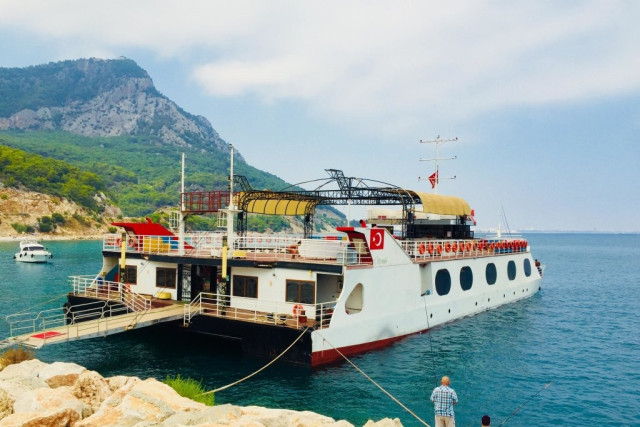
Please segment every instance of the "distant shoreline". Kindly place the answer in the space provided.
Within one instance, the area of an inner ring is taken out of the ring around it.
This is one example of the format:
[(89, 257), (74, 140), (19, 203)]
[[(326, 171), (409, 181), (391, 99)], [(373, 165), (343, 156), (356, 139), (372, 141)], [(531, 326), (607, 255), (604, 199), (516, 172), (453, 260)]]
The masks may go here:
[(0, 242), (11, 242), (13, 241), (18, 242), (24, 239), (34, 239), (40, 241), (59, 241), (76, 240), (80, 241), (91, 240), (102, 240), (103, 235), (98, 235), (80, 236), (76, 235), (54, 236), (41, 234), (33, 235), (26, 235), (12, 236), (0, 236)]

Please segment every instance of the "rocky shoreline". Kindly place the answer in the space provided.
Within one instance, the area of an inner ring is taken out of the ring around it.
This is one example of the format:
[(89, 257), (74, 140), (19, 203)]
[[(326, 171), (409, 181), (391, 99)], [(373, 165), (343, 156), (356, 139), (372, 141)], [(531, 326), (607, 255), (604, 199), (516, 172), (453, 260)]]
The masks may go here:
[[(225, 426), (260, 427), (314, 427), (318, 426), (353, 427), (347, 420), (336, 420), (313, 412), (266, 408), (254, 406), (241, 407), (229, 404), (208, 406), (180, 396), (169, 386), (152, 378), (143, 380), (137, 377), (119, 376), (105, 378), (96, 372), (73, 363), (54, 362), (50, 364), (34, 359), (7, 366), (0, 373), (0, 427), (41, 427), (66, 426), (81, 427), (98, 426), (147, 427), (154, 426), (163, 427), (186, 426), (210, 427)], [(386, 418), (376, 422), (369, 420), (365, 427), (402, 427), (398, 419)]]

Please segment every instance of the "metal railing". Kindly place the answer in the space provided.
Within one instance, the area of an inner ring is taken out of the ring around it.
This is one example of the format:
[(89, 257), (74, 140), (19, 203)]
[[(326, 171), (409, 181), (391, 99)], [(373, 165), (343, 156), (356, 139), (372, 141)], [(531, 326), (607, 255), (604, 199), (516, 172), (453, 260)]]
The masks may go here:
[(474, 257), (491, 256), (498, 254), (506, 254), (522, 252), (529, 252), (528, 242), (523, 239), (463, 239), (459, 240), (449, 239), (443, 240), (421, 239), (419, 240), (406, 240), (400, 241), (402, 248), (409, 256), (415, 260), (425, 260)]
[(303, 304), (292, 302), (288, 302), (265, 300), (251, 298), (237, 297), (212, 293), (200, 293), (190, 304), (184, 306), (184, 324), (188, 325), (196, 315), (206, 315), (256, 323), (260, 323), (286, 326), (298, 329), (305, 326), (312, 326), (318, 329), (329, 327), (336, 301), (314, 304)]
[(126, 306), (132, 311), (145, 311), (151, 308), (151, 300), (139, 294), (131, 292), (128, 284), (103, 280), (101, 276), (71, 276), (70, 279), (74, 294), (78, 296), (83, 296), (120, 302)]
[[(356, 265), (371, 264), (370, 256), (361, 256), (367, 252), (364, 242), (351, 243), (336, 236), (329, 238), (318, 238), (304, 239), (297, 235), (254, 235), (234, 238), (234, 246), (229, 255), (233, 258), (243, 258), (255, 260), (276, 261), (308, 261), (328, 263), (343, 265)], [(180, 252), (180, 242), (178, 236), (127, 236), (126, 251), (146, 254), (175, 255)], [(188, 256), (201, 257), (222, 257), (223, 233), (196, 233), (185, 235), (184, 242), (184, 254)], [(103, 251), (121, 251), (122, 236), (116, 234), (104, 235), (103, 242)]]

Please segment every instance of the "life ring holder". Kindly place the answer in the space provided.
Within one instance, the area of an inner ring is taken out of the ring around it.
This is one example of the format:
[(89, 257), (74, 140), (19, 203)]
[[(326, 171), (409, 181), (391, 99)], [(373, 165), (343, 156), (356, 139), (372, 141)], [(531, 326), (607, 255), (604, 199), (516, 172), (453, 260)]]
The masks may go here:
[(304, 312), (304, 308), (301, 304), (297, 304), (293, 306), (293, 313), (295, 316), (299, 316), (303, 314)]

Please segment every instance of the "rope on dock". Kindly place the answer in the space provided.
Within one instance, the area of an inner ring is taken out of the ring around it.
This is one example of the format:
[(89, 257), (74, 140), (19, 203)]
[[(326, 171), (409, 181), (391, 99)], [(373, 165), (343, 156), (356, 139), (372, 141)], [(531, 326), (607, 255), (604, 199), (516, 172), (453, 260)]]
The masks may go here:
[(318, 329), (316, 331), (323, 339), (327, 343), (345, 360), (360, 373), (377, 387), (384, 393), (400, 406), (404, 409), (426, 427), (432, 427), (422, 419), (396, 398), (363, 371), (343, 354), (320, 333)]
[(256, 375), (274, 363), (290, 350), (304, 335), (309, 328), (310, 327), (305, 327), (301, 334), (281, 353), (279, 355), (264, 366), (251, 374), (243, 378), (225, 386), (212, 390), (199, 394), (200, 395), (205, 395), (215, 393), (227, 389), (240, 383)]

